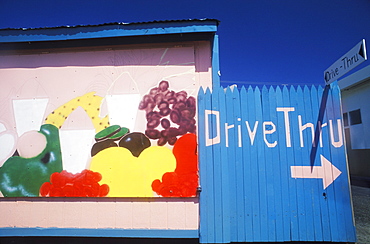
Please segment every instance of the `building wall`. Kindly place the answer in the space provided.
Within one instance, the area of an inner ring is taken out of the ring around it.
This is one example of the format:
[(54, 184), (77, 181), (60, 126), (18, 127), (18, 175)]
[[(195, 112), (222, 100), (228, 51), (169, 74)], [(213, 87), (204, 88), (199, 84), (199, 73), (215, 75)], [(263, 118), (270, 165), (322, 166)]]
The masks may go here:
[[(0, 99), (1, 110), (0, 119), (2, 126), (0, 137), (14, 139), (10, 141), (9, 154), (2, 154), (2, 163), (12, 156), (17, 146), (17, 141), (22, 134), (30, 130), (38, 130), (48, 116), (61, 106), (90, 92), (94, 92), (105, 100), (109, 96), (124, 94), (139, 94), (141, 98), (163, 80), (168, 80), (171, 90), (187, 92), (188, 96), (196, 97), (199, 87), (212, 87), (211, 48), (209, 42), (188, 42), (186, 43), (163, 44), (147, 46), (128, 46), (84, 51), (80, 50), (53, 51), (20, 55), (10, 55), (0, 56), (0, 80), (1, 84)], [(150, 195), (138, 192), (136, 196), (122, 194), (122, 197), (113, 196), (102, 198), (46, 198), (8, 197), (0, 198), (0, 227), (82, 228), (153, 229), (169, 229), (198, 230), (199, 214), (198, 198), (196, 196), (188, 198), (165, 198), (151, 191)], [(75, 173), (89, 167), (92, 157), (85, 154), (91, 149), (81, 146), (82, 137), (75, 136), (75, 141), (71, 140), (62, 147), (63, 169)], [(131, 131), (145, 132), (147, 121), (145, 111), (137, 109), (139, 101), (127, 101), (115, 107), (116, 115), (109, 114), (109, 120), (130, 122), (130, 119), (135, 121), (128, 126)], [(92, 134), (96, 134), (99, 124), (76, 109), (77, 112), (70, 113), (60, 128), (60, 134), (70, 135), (88, 131)], [(83, 157), (76, 154), (76, 147), (86, 152)], [(133, 114), (127, 117), (121, 117), (119, 111)], [(137, 179), (130, 185), (134, 187), (142, 181)], [(157, 140), (151, 140), (151, 146), (157, 146)], [(164, 147), (171, 151), (173, 147), (167, 143)], [(99, 109), (110, 111), (108, 103), (108, 109), (102, 105)], [(34, 100), (46, 101), (42, 106)], [(93, 142), (89, 141), (83, 145), (91, 146)], [(14, 100), (23, 106), (20, 110)], [(65, 164), (67, 157), (71, 163)], [(69, 151), (63, 154), (64, 149)]]
[(193, 230), (198, 229), (199, 213), (197, 199), (168, 199), (164, 200), (132, 199), (111, 199), (107, 200), (91, 199), (42, 199), (38, 200), (32, 199), (5, 199), (0, 202), (0, 213), (2, 217), (0, 220), (0, 227), (35, 228), (67, 228), (108, 229), (157, 229), (180, 230)]
[[(370, 177), (370, 108), (369, 104), (370, 88), (370, 81), (366, 81), (348, 89), (342, 89), (342, 108), (344, 117), (348, 117), (348, 122), (344, 122), (344, 125), (347, 143), (347, 151), (349, 162), (350, 171), (351, 175), (357, 176)], [(359, 118), (359, 113), (360, 115), (360, 121)]]

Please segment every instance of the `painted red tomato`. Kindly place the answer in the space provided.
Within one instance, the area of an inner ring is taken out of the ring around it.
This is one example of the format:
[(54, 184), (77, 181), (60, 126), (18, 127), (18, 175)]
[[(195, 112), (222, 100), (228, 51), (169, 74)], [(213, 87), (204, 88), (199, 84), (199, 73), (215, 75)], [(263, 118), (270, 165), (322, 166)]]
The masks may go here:
[(47, 197), (104, 197), (108, 195), (109, 191), (109, 186), (105, 184), (101, 185), (98, 183), (102, 178), (100, 173), (85, 169), (81, 173), (73, 174), (68, 172), (64, 170), (61, 173), (57, 172), (53, 173), (50, 177), (50, 182), (45, 182), (40, 188), (40, 196)]

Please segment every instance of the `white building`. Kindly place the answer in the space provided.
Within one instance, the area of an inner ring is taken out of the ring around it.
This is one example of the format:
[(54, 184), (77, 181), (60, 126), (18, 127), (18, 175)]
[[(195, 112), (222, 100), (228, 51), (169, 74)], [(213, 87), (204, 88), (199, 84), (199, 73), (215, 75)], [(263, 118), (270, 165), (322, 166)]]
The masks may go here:
[(350, 173), (352, 177), (370, 177), (370, 65), (338, 81), (342, 96), (342, 104), (344, 127), (347, 144), (347, 151), (349, 163)]

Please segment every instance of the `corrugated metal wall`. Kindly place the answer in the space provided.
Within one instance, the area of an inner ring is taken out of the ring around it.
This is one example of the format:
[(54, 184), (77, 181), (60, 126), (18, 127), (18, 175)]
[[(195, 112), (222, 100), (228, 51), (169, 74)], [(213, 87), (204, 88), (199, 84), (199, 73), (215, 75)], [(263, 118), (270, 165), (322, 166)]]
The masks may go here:
[(200, 178), (202, 190), (200, 197), (200, 243), (256, 242), (315, 241), (351, 242), (356, 240), (351, 201), (340, 107), (340, 91), (335, 83), (330, 87), (295, 87), (291, 86), (254, 88), (230, 89), (217, 88), (212, 91), (200, 89), (198, 97)]

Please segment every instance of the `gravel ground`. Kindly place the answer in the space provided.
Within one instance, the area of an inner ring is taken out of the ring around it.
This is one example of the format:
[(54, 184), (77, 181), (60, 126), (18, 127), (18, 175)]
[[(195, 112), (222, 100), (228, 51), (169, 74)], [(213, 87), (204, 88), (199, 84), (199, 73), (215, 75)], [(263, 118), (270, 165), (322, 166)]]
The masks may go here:
[(354, 212), (356, 229), (357, 235), (357, 242), (355, 243), (362, 244), (366, 244), (370, 243), (370, 188), (356, 186), (352, 186), (352, 196)]

